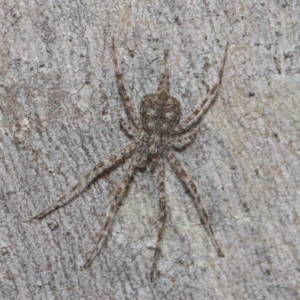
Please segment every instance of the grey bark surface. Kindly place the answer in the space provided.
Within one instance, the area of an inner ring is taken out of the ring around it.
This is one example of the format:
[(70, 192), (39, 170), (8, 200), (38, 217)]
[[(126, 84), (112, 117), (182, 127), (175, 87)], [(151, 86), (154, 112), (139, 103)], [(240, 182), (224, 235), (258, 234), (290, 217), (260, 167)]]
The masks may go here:
[[(300, 1), (139, 1), (12, 1), (0, 1), (0, 282), (0, 299), (300, 299), (300, 201), (300, 43)], [(138, 170), (121, 201), (108, 233), (89, 269), (81, 269), (94, 246), (107, 214), (115, 191), (128, 167), (129, 159), (102, 176), (67, 205), (38, 222), (29, 220), (51, 204), (98, 162), (128, 145), (130, 141), (119, 125), (115, 108), (124, 109), (114, 73), (111, 38), (115, 37), (120, 66), (128, 92), (138, 113), (141, 96), (155, 91), (165, 66), (164, 58), (167, 54), (171, 80), (171, 94), (181, 102), (183, 118), (188, 116), (203, 99), (216, 80), (225, 45), (229, 42), (228, 57), (222, 85), (217, 97), (199, 122), (201, 130), (194, 142), (177, 155), (197, 185), (225, 258), (219, 258), (210, 238), (203, 229), (195, 203), (170, 166), (166, 166), (167, 216), (155, 281), (150, 283), (150, 273), (158, 229), (159, 206), (157, 170)]]

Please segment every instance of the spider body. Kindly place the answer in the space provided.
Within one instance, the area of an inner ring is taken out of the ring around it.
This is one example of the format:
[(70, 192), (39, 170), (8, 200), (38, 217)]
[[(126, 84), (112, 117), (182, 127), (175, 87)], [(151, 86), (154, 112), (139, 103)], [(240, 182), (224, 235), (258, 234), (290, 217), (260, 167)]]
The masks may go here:
[(170, 96), (168, 92), (164, 90), (160, 92), (155, 94), (150, 94), (143, 97), (141, 104), (141, 117), (143, 128), (147, 133), (162, 136), (169, 135), (170, 131), (179, 123), (181, 112), (180, 102), (175, 98)]
[(141, 151), (147, 156), (149, 156), (149, 158), (154, 157), (160, 156), (164, 154), (168, 145), (168, 141), (166, 137), (161, 135), (153, 134), (143, 133), (141, 139)]
[[(179, 122), (181, 113), (180, 102), (175, 98), (170, 96), (167, 90), (163, 89), (154, 94), (149, 94), (143, 97), (141, 103), (141, 109), (140, 109), (143, 132), (141, 140), (144, 154), (145, 154), (151, 157), (156, 156), (162, 156), (167, 149), (169, 144), (168, 139), (170, 132)], [(168, 76), (167, 70), (163, 77)]]
[(134, 141), (122, 150), (108, 158), (100, 162), (94, 167), (79, 181), (59, 199), (39, 214), (32, 219), (40, 219), (64, 205), (63, 201), (69, 198), (70, 195), (84, 184), (101, 169), (107, 168), (126, 157), (133, 155), (132, 161), (122, 181), (117, 188), (108, 214), (95, 246), (85, 264), (84, 267), (88, 267), (91, 263), (94, 256), (98, 249), (98, 245), (106, 234), (115, 210), (118, 200), (133, 174), (134, 170), (138, 167), (144, 166), (149, 161), (154, 160), (159, 168), (159, 187), (160, 209), (158, 231), (156, 244), (151, 271), (151, 281), (153, 280), (162, 238), (166, 209), (165, 176), (165, 161), (167, 161), (176, 172), (181, 180), (187, 186), (196, 202), (200, 213), (201, 222), (210, 236), (219, 256), (224, 257), (216, 239), (207, 214), (204, 208), (195, 184), (191, 179), (173, 152), (173, 150), (184, 147), (194, 139), (199, 130), (197, 127), (191, 130), (193, 123), (197, 119), (206, 103), (213, 99), (221, 83), (224, 68), (227, 54), (227, 45), (223, 60), (219, 72), (217, 81), (204, 100), (195, 110), (190, 116), (180, 123), (181, 111), (180, 102), (170, 95), (169, 72), (166, 68), (158, 87), (155, 93), (146, 95), (142, 98), (140, 111), (141, 119), (136, 117), (131, 101), (127, 94), (123, 81), (123, 76), (119, 70), (115, 45), (113, 39), (113, 59), (115, 67), (115, 72), (119, 88), (122, 95), (129, 118), (129, 122), (124, 119), (118, 110), (119, 121), (129, 135), (134, 137)]

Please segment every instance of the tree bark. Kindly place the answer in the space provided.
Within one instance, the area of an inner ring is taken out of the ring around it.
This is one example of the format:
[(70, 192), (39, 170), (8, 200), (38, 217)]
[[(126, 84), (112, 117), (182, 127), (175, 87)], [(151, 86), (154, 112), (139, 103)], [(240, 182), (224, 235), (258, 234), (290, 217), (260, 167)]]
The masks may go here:
[[(6, 0), (0, 2), (0, 123), (0, 250), (0, 299), (299, 299), (300, 273), (299, 215), (300, 211), (300, 92), (299, 1), (254, 2), (226, 1), (66, 1), (38, 2)], [(156, 273), (152, 283), (150, 275), (157, 235), (159, 215), (159, 191), (157, 170), (153, 166), (137, 170), (119, 204), (108, 233), (89, 269), (82, 268), (93, 248), (107, 216), (113, 196), (129, 165), (130, 158), (124, 159), (114, 167), (99, 175), (76, 194), (68, 204), (40, 220), (31, 221), (33, 217), (59, 198), (62, 194), (100, 161), (121, 150), (131, 142), (118, 123), (117, 106), (126, 116), (124, 104), (118, 90), (112, 57), (112, 37), (114, 37), (120, 66), (126, 88), (138, 116), (140, 100), (144, 95), (155, 91), (166, 63), (170, 70), (171, 94), (182, 104), (182, 119), (186, 117), (199, 105), (215, 82), (227, 42), (229, 47), (222, 85), (216, 98), (199, 120), (200, 132), (193, 143), (176, 155), (195, 183), (225, 258), (218, 257), (213, 241), (201, 225), (196, 203), (174, 171), (166, 164), (167, 215)]]

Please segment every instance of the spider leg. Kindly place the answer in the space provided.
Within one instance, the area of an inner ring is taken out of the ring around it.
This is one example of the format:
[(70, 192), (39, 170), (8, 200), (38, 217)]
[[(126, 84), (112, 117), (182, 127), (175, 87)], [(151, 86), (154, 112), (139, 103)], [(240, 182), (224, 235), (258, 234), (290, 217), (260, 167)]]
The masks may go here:
[(160, 160), (159, 181), (159, 187), (160, 207), (160, 215), (158, 232), (156, 245), (153, 260), (151, 272), (151, 281), (153, 281), (153, 278), (157, 263), (158, 257), (159, 252), (161, 251), (160, 246), (161, 241), (163, 232), (165, 219), (166, 211), (166, 205), (165, 184), (165, 171), (164, 160), (162, 157)]
[(197, 201), (198, 207), (201, 213), (201, 223), (206, 226), (206, 227), (212, 238), (214, 244), (217, 250), (219, 258), (220, 257), (224, 257), (224, 255), (221, 250), (215, 237), (214, 234), (212, 227), (210, 223), (209, 218), (202, 204), (200, 196), (194, 183), (190, 178), (187, 173), (182, 166), (179, 161), (176, 157), (173, 152), (169, 151), (167, 154), (167, 158), (171, 166), (177, 171), (179, 175), (181, 180), (187, 185), (196, 201)]
[(167, 67), (166, 67), (161, 79), (158, 87), (156, 91), (156, 93), (159, 93), (164, 90), (165, 91), (169, 94), (170, 94), (170, 88), (169, 75), (169, 71)]
[(131, 101), (127, 94), (123, 81), (123, 75), (120, 73), (118, 64), (116, 48), (115, 47), (114, 38), (112, 39), (113, 59), (115, 67), (115, 73), (120, 91), (123, 97), (127, 111), (135, 127), (139, 129), (141, 126), (139, 121), (135, 113), (134, 112)]
[(123, 158), (125, 156), (130, 153), (137, 147), (138, 143), (134, 142), (135, 143), (132, 143), (126, 147), (121, 151), (111, 156), (107, 159), (100, 162), (92, 169), (79, 181), (60, 198), (55, 202), (39, 214), (33, 217), (33, 219), (41, 219), (43, 218), (50, 213), (64, 205), (65, 204), (59, 204), (64, 200), (76, 190), (80, 187), (93, 175), (101, 168), (106, 168), (112, 165), (116, 162)]
[(219, 68), (218, 79), (217, 81), (213, 87), (209, 92), (204, 100), (196, 109), (192, 114), (174, 128), (173, 133), (176, 133), (185, 132), (187, 127), (194, 121), (196, 120), (206, 103), (210, 100), (214, 98), (222, 81), (223, 73), (227, 57), (228, 43), (226, 45), (225, 52), (220, 69)]
[(172, 143), (172, 146), (175, 148), (179, 149), (184, 147), (191, 143), (194, 139), (199, 131), (200, 131), (200, 127), (195, 127), (192, 131), (180, 137), (175, 138)]
[(128, 170), (121, 183), (117, 189), (112, 203), (110, 209), (109, 213), (107, 217), (104, 225), (101, 231), (96, 244), (91, 254), (87, 260), (83, 267), (85, 268), (89, 267), (97, 250), (98, 250), (98, 246), (103, 237), (106, 233), (109, 225), (114, 214), (114, 211), (118, 200), (121, 194), (124, 190), (130, 179), (135, 169), (139, 162), (141, 155), (139, 152), (134, 158), (131, 163)]
[(120, 109), (117, 107), (116, 109), (119, 120), (119, 121), (121, 125), (128, 135), (134, 137), (138, 135), (138, 131), (133, 126), (132, 127), (130, 123), (125, 120), (121, 114)]

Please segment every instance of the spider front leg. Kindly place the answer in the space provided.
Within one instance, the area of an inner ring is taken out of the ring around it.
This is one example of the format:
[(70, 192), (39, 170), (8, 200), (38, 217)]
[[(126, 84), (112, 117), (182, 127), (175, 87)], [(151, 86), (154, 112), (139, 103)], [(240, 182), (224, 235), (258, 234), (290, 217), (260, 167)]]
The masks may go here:
[(174, 134), (186, 131), (188, 126), (194, 121), (196, 120), (206, 103), (208, 102), (215, 97), (219, 87), (221, 85), (223, 74), (223, 72), (225, 65), (227, 57), (228, 43), (226, 45), (225, 52), (220, 69), (219, 68), (218, 79), (217, 81), (213, 87), (209, 92), (204, 100), (196, 109), (192, 114), (174, 128), (173, 133)]
[(134, 158), (126, 174), (123, 179), (123, 180), (117, 189), (108, 215), (104, 225), (100, 233), (99, 237), (95, 246), (91, 254), (87, 260), (83, 267), (85, 268), (89, 267), (98, 248), (98, 246), (103, 237), (106, 233), (109, 225), (114, 214), (114, 211), (118, 200), (121, 194), (124, 190), (130, 179), (135, 169), (138, 164), (141, 157), (141, 153), (138, 153)]
[(205, 210), (201, 201), (201, 199), (196, 187), (194, 183), (189, 177), (187, 173), (182, 166), (179, 161), (174, 154), (170, 150), (167, 154), (167, 158), (170, 164), (178, 173), (180, 178), (188, 187), (192, 193), (193, 196), (197, 202), (201, 215), (201, 223), (206, 226), (212, 238), (214, 244), (217, 250), (219, 258), (220, 257), (224, 257), (224, 255), (221, 250), (216, 239), (211, 225), (209, 219), (208, 215)]
[(33, 219), (41, 219), (43, 218), (50, 213), (64, 205), (65, 204), (59, 204), (64, 200), (85, 183), (86, 183), (89, 178), (97, 172), (101, 168), (106, 168), (112, 165), (130, 153), (136, 148), (138, 143), (134, 142), (128, 146), (118, 153), (112, 156), (105, 160), (100, 162), (92, 169), (79, 181), (60, 198), (55, 202), (39, 214), (33, 217)]
[(120, 73), (118, 63), (116, 50), (114, 41), (114, 37), (112, 40), (113, 55), (113, 59), (115, 67), (115, 73), (120, 91), (123, 97), (127, 111), (128, 112), (131, 119), (136, 128), (140, 129), (141, 127), (140, 123), (135, 113), (130, 99), (128, 95), (127, 94), (123, 81), (123, 75)]
[(157, 263), (158, 257), (158, 253), (161, 251), (160, 246), (161, 241), (162, 237), (165, 219), (166, 211), (166, 205), (165, 184), (165, 172), (164, 160), (163, 156), (160, 160), (159, 181), (159, 188), (160, 206), (160, 210), (159, 225), (157, 239), (153, 260), (150, 278), (152, 282)]

